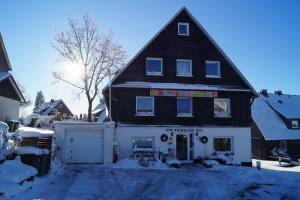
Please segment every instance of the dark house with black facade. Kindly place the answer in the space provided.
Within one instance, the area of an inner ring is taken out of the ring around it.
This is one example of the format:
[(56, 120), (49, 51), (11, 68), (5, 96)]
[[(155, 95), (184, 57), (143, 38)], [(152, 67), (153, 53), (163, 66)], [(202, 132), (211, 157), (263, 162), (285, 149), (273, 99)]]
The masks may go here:
[[(182, 162), (190, 162), (199, 157), (213, 155), (217, 152), (229, 153), (235, 161), (245, 165), (251, 165), (251, 103), (257, 94), (251, 85), (201, 25), (190, 13), (186, 8), (182, 8), (132, 59), (127, 65), (116, 74), (112, 81), (111, 88), (111, 99), (112, 105), (109, 105), (109, 90), (107, 86), (103, 91), (107, 107), (111, 106), (111, 118), (117, 124), (116, 133), (116, 139), (120, 146), (121, 157), (127, 157), (135, 148), (158, 150), (171, 153)], [(163, 135), (168, 137), (165, 141), (161, 140)], [(208, 142), (203, 142), (203, 137), (207, 138)]]
[(280, 148), (282, 152), (287, 152), (288, 155), (294, 160), (300, 159), (300, 95), (292, 95), (284, 94), (283, 95), (281, 91), (277, 91), (273, 94), (263, 90), (259, 96), (254, 102), (252, 106), (252, 116), (253, 120), (252, 133), (252, 148), (253, 158), (267, 160), (273, 160), (274, 158), (271, 152), (274, 148)]

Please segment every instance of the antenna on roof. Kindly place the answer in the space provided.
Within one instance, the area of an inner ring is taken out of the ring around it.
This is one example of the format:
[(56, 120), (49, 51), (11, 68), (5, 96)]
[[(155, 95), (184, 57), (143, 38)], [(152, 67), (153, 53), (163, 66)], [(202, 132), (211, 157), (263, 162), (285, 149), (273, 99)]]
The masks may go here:
[(268, 93), (267, 89), (262, 89), (260, 92), (263, 96), (268, 97)]

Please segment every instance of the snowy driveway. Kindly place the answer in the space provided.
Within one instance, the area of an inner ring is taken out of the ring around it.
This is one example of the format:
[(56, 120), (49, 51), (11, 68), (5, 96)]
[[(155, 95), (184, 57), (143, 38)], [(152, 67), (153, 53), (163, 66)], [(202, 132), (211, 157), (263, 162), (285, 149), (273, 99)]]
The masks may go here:
[(299, 193), (300, 173), (294, 172), (285, 172), (273, 170), (266, 170), (259, 171), (254, 168), (242, 167), (219, 167), (212, 169), (205, 169), (200, 166), (189, 166), (179, 170), (173, 169), (161, 170), (139, 169), (118, 169), (111, 166), (91, 165), (68, 165), (59, 173), (37, 180), (29, 191), (20, 194), (10, 199), (52, 199), (69, 200), (78, 199), (82, 200), (89, 199), (141, 199), (145, 200), (150, 199), (230, 199), (299, 199)]

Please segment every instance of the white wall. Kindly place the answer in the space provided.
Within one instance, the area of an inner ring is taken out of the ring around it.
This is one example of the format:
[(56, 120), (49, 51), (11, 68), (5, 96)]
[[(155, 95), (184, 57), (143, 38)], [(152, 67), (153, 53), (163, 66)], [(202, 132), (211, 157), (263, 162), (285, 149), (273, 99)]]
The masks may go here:
[[(99, 153), (103, 153), (104, 163), (112, 163), (113, 153), (113, 139), (115, 127), (114, 129), (114, 123), (102, 123), (90, 122), (92, 123), (84, 122), (55, 122), (54, 125), (55, 136), (56, 148), (56, 154), (59, 159), (63, 162), (65, 163), (67, 162), (66, 155), (67, 155), (66, 150), (67, 148), (66, 143), (67, 145), (66, 138), (66, 132), (68, 132), (68, 134), (72, 134), (72, 130), (75, 130), (74, 133), (79, 131), (82, 132), (82, 137), (86, 137), (83, 135), (86, 133), (96, 133), (103, 134), (103, 130), (104, 132), (103, 141), (99, 141), (99, 145), (103, 145), (103, 151)], [(97, 153), (99, 152), (90, 152), (93, 153)]]
[[(134, 127), (118, 126), (116, 129), (116, 141), (119, 145), (120, 154), (120, 158), (126, 158), (132, 154), (132, 137), (145, 136), (155, 137), (154, 143), (156, 151), (157, 150), (161, 149), (166, 152), (169, 146), (176, 147), (176, 135), (177, 133), (173, 131), (173, 142), (170, 146), (167, 142), (161, 142), (160, 138), (163, 133), (167, 134), (170, 138), (170, 133), (167, 129), (196, 129), (200, 130), (197, 137), (195, 130), (193, 134), (194, 142), (194, 158), (197, 158), (198, 156), (211, 155), (213, 151), (213, 137), (225, 136), (226, 137), (232, 137), (233, 139), (234, 160), (238, 162), (251, 162), (251, 133), (250, 128), (219, 127), (159, 127)], [(199, 138), (203, 136), (208, 136), (208, 143), (202, 144), (199, 139)]]
[(0, 96), (0, 121), (13, 120), (18, 120), (19, 116), (20, 101), (15, 100)]

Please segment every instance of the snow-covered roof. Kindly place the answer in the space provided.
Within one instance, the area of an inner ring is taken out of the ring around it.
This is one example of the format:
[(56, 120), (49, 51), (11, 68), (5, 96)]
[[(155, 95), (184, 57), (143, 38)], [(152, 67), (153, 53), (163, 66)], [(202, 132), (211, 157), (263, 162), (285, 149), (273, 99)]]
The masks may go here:
[(59, 103), (64, 102), (60, 99), (59, 99), (57, 100), (56, 100), (48, 102), (43, 103), (40, 108), (39, 111), (40, 114), (46, 116), (44, 115), (48, 115)]
[[(271, 100), (272, 101), (276, 98), (273, 94), (269, 94), (269, 97), (266, 97), (260, 94), (259, 94), (258, 98), (256, 98), (252, 105), (252, 117), (257, 126), (266, 140), (289, 140), (300, 139), (300, 129), (288, 129), (287, 127), (278, 114), (268, 105), (267, 101)], [(295, 108), (293, 103), (290, 107)], [(285, 98), (283, 99), (288, 98), (290, 97), (284, 97)], [(298, 104), (299, 108), (300, 104)]]
[(286, 118), (291, 118), (289, 119), (296, 118), (300, 118), (300, 95), (288, 95), (284, 94), (282, 95), (272, 94), (268, 94), (267, 102), (278, 112), (284, 116)]
[(251, 90), (239, 87), (239, 86), (218, 85), (212, 85), (196, 84), (192, 84), (172, 83), (165, 83), (145, 82), (137, 82), (133, 81), (135, 82), (127, 82), (120, 84), (113, 85), (112, 87), (123, 87), (142, 88), (162, 89), (172, 89), (191, 90), (200, 90), (219, 91), (241, 91), (250, 92)]
[(44, 129), (29, 127), (19, 127), (17, 131), (19, 135), (23, 138), (32, 137), (47, 137), (55, 135), (53, 131), (48, 129)]
[(13, 76), (8, 72), (0, 72), (0, 82), (11, 76)]
[(106, 105), (102, 103), (100, 103), (93, 109), (92, 114), (94, 114), (94, 115), (99, 113), (106, 108)]
[(106, 107), (106, 105), (102, 103), (99, 103), (94, 109), (92, 112), (93, 115), (97, 116), (97, 122), (104, 122), (107, 116)]

